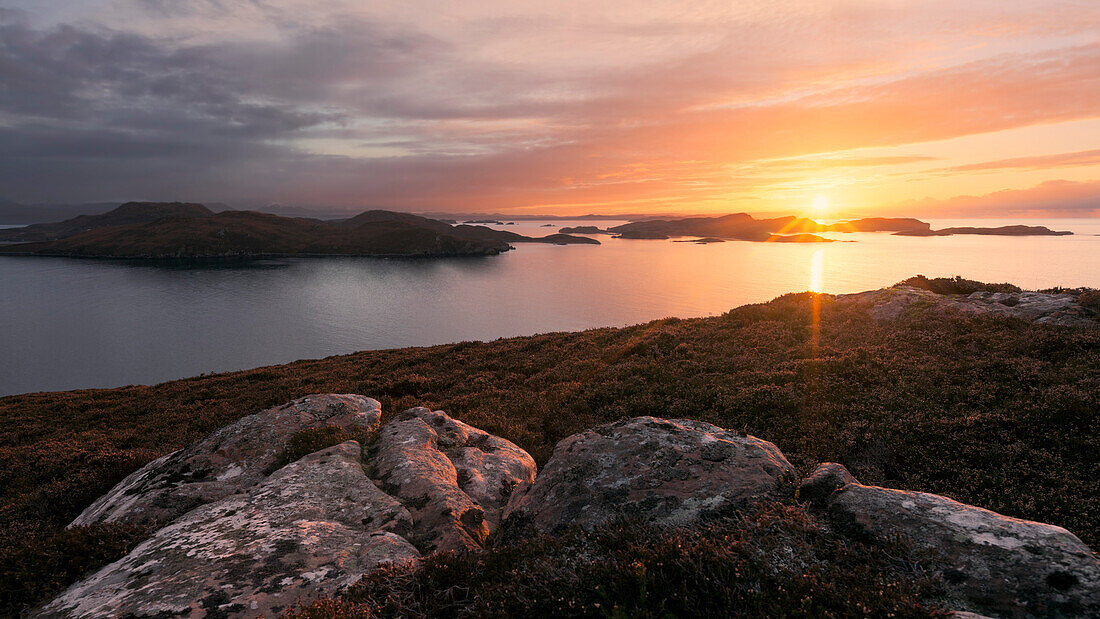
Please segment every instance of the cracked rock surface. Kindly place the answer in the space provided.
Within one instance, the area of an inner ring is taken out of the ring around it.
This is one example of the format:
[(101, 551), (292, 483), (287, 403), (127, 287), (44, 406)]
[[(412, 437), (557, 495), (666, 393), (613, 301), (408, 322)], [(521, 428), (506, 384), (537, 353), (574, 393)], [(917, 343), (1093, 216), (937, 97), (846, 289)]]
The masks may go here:
[(516, 486), (534, 481), (537, 467), (530, 455), (510, 442), (451, 418), (441, 411), (431, 411), (426, 408), (414, 408), (403, 412), (385, 426), (369, 459), (373, 476), (384, 489), (400, 499), (409, 507), (414, 519), (410, 540), (429, 550), (477, 550), (500, 521), (501, 511)]
[(353, 394), (315, 394), (241, 418), (183, 449), (154, 460), (127, 477), (81, 513), (69, 526), (81, 526), (105, 522), (121, 522), (146, 525), (166, 524), (194, 508), (217, 500), (257, 484), (280, 463), (286, 451), (288, 441), (298, 431), (326, 426), (336, 426), (349, 430), (377, 430), (382, 409), (376, 400)]
[(273, 616), (301, 601), (348, 586), (379, 563), (419, 557), (418, 550), (394, 532), (407, 530), (412, 522), (408, 512), (399, 502), (374, 486), (361, 469), (359, 443), (350, 441), (307, 456), (280, 469), (250, 491), (197, 508), (157, 532), (123, 558), (73, 586), (43, 609), (39, 616), (93, 617), (134, 615), (193, 616), (226, 613)]
[[(377, 427), (380, 415), (378, 402), (361, 396), (317, 395), (247, 417), (168, 457), (156, 460), (124, 480), (80, 517), (90, 522), (123, 521), (165, 524), (123, 558), (82, 579), (33, 615), (41, 617), (227, 617), (273, 617), (300, 602), (336, 593), (383, 563), (407, 561), (438, 549), (477, 549), (499, 522), (501, 509), (516, 485), (533, 481), (536, 467), (529, 454), (509, 442), (429, 409), (407, 410), (385, 426), (367, 458), (358, 442), (349, 441), (313, 453), (270, 472), (283, 459), (289, 439), (296, 431), (328, 425), (368, 429)], [(198, 480), (185, 472), (206, 471)]]
[(933, 311), (953, 311), (976, 314), (987, 314), (1014, 317), (1042, 324), (1081, 327), (1100, 327), (1100, 311), (1080, 304), (1076, 295), (1066, 293), (1054, 294), (1024, 291), (1020, 292), (995, 292), (981, 291), (966, 295), (946, 295), (908, 286), (898, 286), (879, 290), (837, 296), (837, 301), (843, 303), (854, 303), (866, 306), (875, 320), (886, 322), (896, 321), (912, 312)]
[(874, 541), (902, 535), (919, 551), (928, 552), (943, 578), (946, 588), (959, 598), (963, 610), (999, 617), (1036, 616), (1072, 617), (1100, 616), (1100, 559), (1072, 533), (1058, 526), (1013, 518), (933, 494), (861, 485), (840, 464), (826, 463), (804, 481), (798, 493), (809, 500), (843, 531)]
[(693, 524), (708, 514), (723, 513), (753, 501), (780, 499), (786, 483), (793, 480), (795, 470), (774, 444), (749, 436), (734, 433), (705, 422), (640, 417), (602, 426), (562, 439), (533, 484), (516, 490), (506, 507), (505, 515), (537, 530), (551, 532), (575, 525), (590, 529), (617, 516), (637, 517), (653, 523), (681, 526)]

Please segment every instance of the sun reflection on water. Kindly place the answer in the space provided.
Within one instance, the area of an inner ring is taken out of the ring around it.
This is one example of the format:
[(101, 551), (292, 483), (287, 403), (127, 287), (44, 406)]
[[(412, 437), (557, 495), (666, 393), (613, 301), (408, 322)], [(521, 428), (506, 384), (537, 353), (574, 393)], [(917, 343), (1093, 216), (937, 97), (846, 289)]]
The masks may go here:
[(822, 292), (823, 284), (824, 248), (816, 250), (812, 256), (810, 268), (810, 283), (809, 290), (818, 293)]

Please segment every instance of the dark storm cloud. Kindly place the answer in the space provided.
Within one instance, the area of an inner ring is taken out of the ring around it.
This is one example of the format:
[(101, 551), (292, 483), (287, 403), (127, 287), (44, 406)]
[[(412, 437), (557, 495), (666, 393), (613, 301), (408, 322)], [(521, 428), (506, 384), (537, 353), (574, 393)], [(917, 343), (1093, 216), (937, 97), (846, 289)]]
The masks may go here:
[[(174, 173), (216, 179), (225, 172), (211, 167), (245, 157), (294, 158), (289, 146), (278, 144), (317, 129), (339, 130), (349, 112), (335, 92), (347, 84), (380, 83), (403, 74), (439, 47), (422, 37), (386, 32), (361, 22), (300, 33), (280, 42), (186, 46), (133, 34), (89, 31), (66, 25), (44, 31), (34, 30), (11, 11), (0, 15), (0, 193), (23, 199), (84, 199), (87, 192), (116, 184), (111, 196), (124, 195), (135, 188), (156, 184), (134, 176), (174, 169)], [(43, 179), (54, 181), (41, 197)], [(152, 159), (135, 170), (135, 160)]]

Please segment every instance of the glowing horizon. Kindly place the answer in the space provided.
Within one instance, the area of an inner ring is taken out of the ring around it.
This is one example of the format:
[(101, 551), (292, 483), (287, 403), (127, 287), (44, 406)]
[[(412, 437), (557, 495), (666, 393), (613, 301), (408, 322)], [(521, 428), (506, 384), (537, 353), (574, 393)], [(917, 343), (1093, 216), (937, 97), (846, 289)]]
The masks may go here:
[(778, 213), (835, 218), (875, 215), (946, 217), (1100, 216), (1100, 4), (1085, 2), (914, 2), (853, 0), (752, 3), (556, 3), (472, 2), (442, 10), (433, 2), (362, 3), (351, 0), (240, 0), (167, 3), (144, 0), (75, 0), (57, 8), (30, 0), (0, 0), (0, 171), (0, 197), (23, 202), (88, 202), (138, 199), (220, 202), (246, 208), (269, 204), (465, 213), (561, 214), (674, 213)]

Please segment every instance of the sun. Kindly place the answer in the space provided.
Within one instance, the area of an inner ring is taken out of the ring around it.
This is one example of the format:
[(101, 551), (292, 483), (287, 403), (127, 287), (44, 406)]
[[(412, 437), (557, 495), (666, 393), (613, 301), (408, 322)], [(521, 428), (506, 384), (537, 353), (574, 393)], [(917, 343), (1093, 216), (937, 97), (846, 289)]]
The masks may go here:
[(829, 206), (829, 202), (827, 198), (819, 195), (815, 197), (812, 204), (814, 211), (818, 214), (822, 214), (826, 212)]

